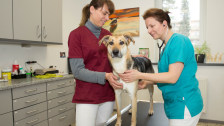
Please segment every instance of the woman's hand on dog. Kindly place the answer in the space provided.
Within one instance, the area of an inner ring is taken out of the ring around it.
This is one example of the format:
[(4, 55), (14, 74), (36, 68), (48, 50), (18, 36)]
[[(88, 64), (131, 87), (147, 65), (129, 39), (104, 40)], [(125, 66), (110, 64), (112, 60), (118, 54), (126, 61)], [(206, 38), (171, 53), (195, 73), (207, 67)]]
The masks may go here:
[(123, 88), (123, 84), (116, 81), (119, 79), (112, 73), (106, 73), (105, 77), (107, 81), (108, 80), (111, 86), (115, 89), (119, 89)]
[(139, 76), (140, 72), (136, 70), (132, 69), (133, 70), (128, 70), (123, 73), (124, 74), (119, 74), (119, 77), (125, 82), (132, 82), (138, 79), (140, 79)]
[(141, 81), (139, 81), (138, 84), (138, 89), (141, 90), (139, 89), (144, 89), (147, 85), (147, 81), (143, 80)]

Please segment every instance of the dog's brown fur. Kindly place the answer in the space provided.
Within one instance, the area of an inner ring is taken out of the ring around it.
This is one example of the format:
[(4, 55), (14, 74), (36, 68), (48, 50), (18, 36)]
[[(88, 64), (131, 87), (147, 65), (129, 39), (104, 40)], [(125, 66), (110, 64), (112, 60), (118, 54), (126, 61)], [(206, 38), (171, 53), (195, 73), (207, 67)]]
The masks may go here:
[[(99, 44), (103, 43), (107, 48), (108, 52), (108, 58), (113, 68), (113, 72), (118, 78), (118, 73), (124, 73), (126, 70), (131, 69), (139, 69), (134, 67), (134, 63), (133, 56), (132, 58), (129, 50), (128, 47), (130, 43), (131, 42), (135, 43), (135, 42), (131, 36), (127, 35), (117, 36), (112, 36), (108, 35), (106, 36), (100, 40)], [(123, 82), (120, 78), (119, 82), (123, 83), (123, 90), (127, 90), (131, 98), (132, 102), (132, 117), (131, 126), (136, 126), (137, 103), (137, 96), (138, 84), (138, 80), (130, 83)], [(121, 103), (120, 94), (122, 93), (122, 89), (115, 89), (116, 100), (117, 114), (117, 119), (116, 126), (121, 126)], [(149, 115), (152, 115), (153, 113), (153, 92), (154, 90), (153, 85), (149, 84), (147, 87), (149, 91), (150, 95), (150, 104)], [(147, 65), (151, 65), (152, 70), (146, 72), (154, 72), (153, 67), (152, 69), (151, 60)]]

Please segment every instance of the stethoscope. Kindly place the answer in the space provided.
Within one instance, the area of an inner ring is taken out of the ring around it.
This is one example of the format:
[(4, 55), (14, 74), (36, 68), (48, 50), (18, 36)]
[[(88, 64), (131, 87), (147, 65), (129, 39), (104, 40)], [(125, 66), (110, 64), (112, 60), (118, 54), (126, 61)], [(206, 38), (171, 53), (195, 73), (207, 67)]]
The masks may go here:
[(165, 42), (164, 40), (160, 46), (158, 42), (157, 41), (157, 45), (159, 49), (159, 60), (160, 62), (161, 54), (161, 49), (163, 46)]
[[(159, 62), (161, 58), (161, 48), (162, 48), (165, 42), (168, 33), (168, 26), (167, 25), (166, 35), (165, 38), (160, 46), (159, 43), (157, 42), (157, 45), (159, 49)], [(163, 49), (163, 52), (164, 52), (164, 49)], [(164, 48), (166, 48), (164, 47)]]

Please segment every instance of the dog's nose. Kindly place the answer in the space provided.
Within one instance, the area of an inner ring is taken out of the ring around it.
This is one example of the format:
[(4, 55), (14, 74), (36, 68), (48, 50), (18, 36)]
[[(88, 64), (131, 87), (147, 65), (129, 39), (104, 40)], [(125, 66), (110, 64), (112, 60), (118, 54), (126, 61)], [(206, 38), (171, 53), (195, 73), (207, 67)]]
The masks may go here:
[(114, 56), (118, 56), (119, 51), (120, 50), (116, 49), (114, 51), (113, 49), (113, 54)]

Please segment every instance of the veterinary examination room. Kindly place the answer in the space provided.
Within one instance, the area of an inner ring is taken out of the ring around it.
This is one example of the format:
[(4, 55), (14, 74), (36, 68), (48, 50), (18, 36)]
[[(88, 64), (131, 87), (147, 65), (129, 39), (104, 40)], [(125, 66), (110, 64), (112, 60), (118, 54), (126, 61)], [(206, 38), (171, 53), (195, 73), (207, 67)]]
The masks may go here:
[(0, 126), (224, 126), (224, 42), (223, 38), (224, 22), (224, 0), (0, 0), (0, 109)]

